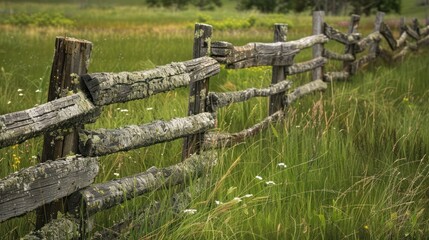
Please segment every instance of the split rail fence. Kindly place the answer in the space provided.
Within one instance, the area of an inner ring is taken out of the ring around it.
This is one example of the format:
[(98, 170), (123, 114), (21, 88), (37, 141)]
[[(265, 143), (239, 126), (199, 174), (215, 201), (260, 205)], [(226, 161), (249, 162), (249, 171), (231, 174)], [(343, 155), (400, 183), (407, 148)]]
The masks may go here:
[[(60, 238), (85, 238), (91, 230), (91, 217), (96, 213), (118, 205), (127, 200), (151, 191), (184, 183), (186, 179), (199, 177), (216, 164), (216, 153), (212, 149), (231, 146), (255, 135), (285, 117), (285, 110), (297, 99), (310, 93), (327, 89), (327, 83), (336, 80), (346, 80), (366, 64), (380, 57), (388, 61), (400, 59), (409, 52), (429, 43), (429, 26), (421, 27), (415, 18), (410, 27), (402, 19), (400, 37), (396, 39), (389, 27), (383, 20), (384, 12), (377, 13), (374, 31), (364, 38), (358, 33), (359, 15), (352, 15), (348, 33), (343, 33), (324, 22), (324, 13), (320, 11), (313, 14), (313, 35), (294, 41), (287, 41), (287, 24), (276, 24), (274, 28), (274, 43), (249, 43), (240, 47), (224, 41), (212, 41), (212, 26), (196, 23), (193, 54), (194, 59), (182, 62), (175, 62), (146, 71), (111, 73), (86, 73), (92, 47), (92, 42), (70, 38), (57, 38), (47, 103), (30, 109), (0, 116), (0, 148), (18, 144), (40, 135), (44, 135), (44, 145), (41, 163), (14, 173), (0, 180), (0, 222), (37, 210), (37, 229), (27, 235), (25, 239)], [(95, 121), (105, 105), (147, 98), (153, 95), (188, 86), (190, 90), (188, 117), (123, 127), (118, 129), (85, 130), (83, 124)], [(93, 184), (100, 167), (96, 157), (174, 140), (184, 137), (183, 160), (175, 165), (160, 169), (153, 167), (142, 173), (102, 183)], [(248, 100), (255, 97), (269, 97), (269, 115), (259, 123), (237, 133), (223, 133), (208, 130), (215, 128), (216, 110), (231, 104)], [(252, 88), (235, 92), (209, 92), (208, 84), (211, 77), (220, 72), (220, 63), (231, 69), (239, 69), (260, 66), (272, 66), (272, 84), (266, 88), (260, 89)], [(291, 83), (286, 76), (312, 71), (312, 81), (291, 91)], [(313, 59), (295, 64), (294, 58), (302, 49), (313, 48)], [(337, 53), (323, 48), (328, 41), (337, 41), (345, 46), (344, 53)], [(329, 59), (344, 62), (341, 71), (326, 72), (325, 66)], [(379, 43), (384, 38), (392, 51), (382, 48)], [(65, 216), (58, 219), (56, 215), (59, 210), (67, 212)]]

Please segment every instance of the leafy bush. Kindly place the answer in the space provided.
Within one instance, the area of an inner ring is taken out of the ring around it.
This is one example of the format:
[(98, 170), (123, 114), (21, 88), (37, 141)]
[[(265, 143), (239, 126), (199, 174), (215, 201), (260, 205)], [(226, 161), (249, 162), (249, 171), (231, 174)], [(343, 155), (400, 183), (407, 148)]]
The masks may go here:
[(52, 13), (54, 14), (46, 13), (37, 13), (33, 14), (22, 13), (18, 14), (14, 14), (4, 21), (7, 24), (22, 26), (70, 26), (74, 24), (74, 21), (66, 17), (59, 13)]

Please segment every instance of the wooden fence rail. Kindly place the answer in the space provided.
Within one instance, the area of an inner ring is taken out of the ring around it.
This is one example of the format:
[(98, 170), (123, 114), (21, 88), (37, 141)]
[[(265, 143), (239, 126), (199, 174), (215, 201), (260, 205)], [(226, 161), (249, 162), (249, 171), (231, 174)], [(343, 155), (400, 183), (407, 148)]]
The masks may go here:
[[(48, 220), (46, 225), (27, 235), (25, 239), (53, 238), (64, 236), (71, 238), (84, 238), (91, 229), (87, 221), (91, 215), (148, 192), (184, 183), (188, 178), (197, 178), (208, 173), (217, 161), (216, 153), (207, 150), (231, 146), (244, 141), (286, 117), (285, 110), (296, 100), (306, 95), (327, 89), (327, 82), (338, 80), (347, 80), (363, 66), (379, 57), (391, 61), (402, 59), (408, 52), (417, 50), (420, 46), (429, 44), (429, 26), (421, 27), (416, 19), (411, 26), (402, 24), (400, 37), (396, 38), (387, 24), (383, 21), (384, 13), (377, 13), (374, 31), (364, 38), (357, 31), (360, 19), (359, 15), (352, 15), (348, 33), (343, 33), (324, 22), (324, 12), (314, 12), (313, 35), (294, 41), (287, 41), (287, 25), (277, 23), (274, 28), (274, 43), (249, 43), (240, 47), (224, 41), (212, 41), (212, 26), (205, 24), (196, 24), (193, 60), (176, 62), (145, 71), (113, 73), (86, 73), (86, 66), (79, 69), (69, 95), (51, 98), (49, 102), (33, 108), (0, 116), (0, 148), (14, 145), (43, 134), (53, 140), (64, 129), (75, 127), (79, 142), (78, 155), (57, 159), (61, 154), (48, 161), (23, 169), (0, 180), (0, 222), (22, 215), (67, 196), (66, 208), (67, 214), (62, 219)], [(188, 86), (190, 90), (188, 117), (111, 129), (85, 130), (78, 127), (99, 117), (101, 106), (147, 98), (156, 94)], [(183, 153), (184, 161), (165, 168), (150, 168), (145, 172), (107, 182), (92, 184), (98, 172), (98, 161), (96, 157), (174, 140), (185, 137)], [(214, 128), (218, 109), (234, 103), (243, 102), (256, 97), (269, 97), (269, 113), (265, 119), (251, 127), (235, 133), (223, 133), (209, 130)], [(260, 66), (273, 66), (272, 84), (264, 88), (251, 88), (234, 92), (209, 92), (208, 79), (220, 72), (220, 63), (231, 70)], [(50, 89), (57, 89), (58, 68), (69, 68), (66, 62), (61, 62), (59, 48), (74, 52), (84, 48), (82, 59), (88, 60), (92, 44), (87, 41), (76, 40), (70, 48), (64, 39), (57, 39), (57, 52), (54, 63)], [(293, 83), (285, 78), (289, 75), (310, 72), (314, 73), (311, 82), (292, 89)], [(296, 64), (294, 59), (303, 49), (313, 47), (313, 58)], [(325, 49), (324, 44), (332, 40), (344, 45), (344, 54)], [(325, 72), (329, 60), (343, 61), (342, 69)], [(380, 43), (384, 38), (392, 51), (381, 48)], [(83, 48), (76, 47), (76, 41), (87, 47)], [(39, 211), (37, 215), (49, 214)], [(44, 144), (50, 150), (51, 144)]]

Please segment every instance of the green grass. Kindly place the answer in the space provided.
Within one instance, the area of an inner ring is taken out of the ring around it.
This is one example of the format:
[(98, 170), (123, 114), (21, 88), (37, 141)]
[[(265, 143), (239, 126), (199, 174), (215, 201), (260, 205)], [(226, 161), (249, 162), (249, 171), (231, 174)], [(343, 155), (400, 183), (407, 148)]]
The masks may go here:
[[(429, 131), (427, 127), (428, 111), (428, 49), (408, 57), (401, 63), (387, 65), (380, 61), (361, 72), (348, 82), (335, 82), (322, 94), (318, 93), (298, 101), (289, 108), (287, 119), (246, 142), (229, 149), (218, 150), (219, 162), (208, 178), (209, 185), (198, 192), (187, 208), (198, 209), (194, 215), (161, 211), (150, 218), (151, 222), (135, 222), (135, 227), (123, 238), (185, 239), (421, 239), (428, 235), (429, 224), (428, 201), (429, 174), (428, 170)], [(216, 12), (199, 12), (193, 9), (182, 12), (166, 12), (160, 9), (151, 11), (132, 4), (121, 6), (110, 4), (104, 8), (89, 7), (81, 9), (77, 3), (53, 5), (46, 0), (44, 4), (0, 2), (0, 9), (12, 9), (16, 13), (35, 14), (39, 12), (50, 12), (53, 7), (64, 17), (73, 21), (72, 26), (22, 26), (0, 24), (0, 114), (26, 109), (45, 102), (55, 39), (58, 34), (91, 40), (94, 45), (89, 72), (107, 71), (114, 72), (147, 69), (174, 61), (192, 59), (192, 24), (201, 16), (221, 24), (226, 19), (245, 20), (253, 16), (256, 20), (255, 25), (249, 28), (233, 27), (229, 30), (214, 29), (213, 40), (225, 40), (237, 45), (258, 41), (272, 42), (272, 31), (262, 22), (281, 21), (292, 25), (288, 39), (296, 39), (310, 34), (311, 17), (301, 15), (265, 15), (254, 12), (238, 13), (229, 7)], [(141, 124), (160, 119), (169, 119), (186, 115), (188, 89), (185, 88), (148, 99), (104, 107), (101, 119), (86, 128), (113, 128), (131, 124)], [(145, 171), (151, 166), (164, 167), (180, 161), (182, 140), (171, 142), (100, 158), (101, 169), (95, 182), (103, 182), (116, 178), (115, 173), (122, 177)], [(264, 87), (270, 84), (271, 70), (268, 66), (243, 70), (222, 70), (219, 75), (211, 79), (210, 89), (214, 91), (230, 91), (253, 87)], [(218, 128), (227, 131), (238, 131), (263, 119), (267, 112), (267, 99), (255, 99), (249, 102), (234, 105), (219, 111)], [(114, 222), (134, 214), (155, 200), (167, 208), (173, 193), (181, 187), (159, 191), (128, 201), (120, 206), (96, 215), (96, 230), (110, 227)], [(18, 145), (0, 150), (0, 177), (4, 177), (16, 170), (36, 164), (42, 147), (39, 138)], [(33, 213), (0, 224), (0, 239), (15, 239), (32, 230), (35, 219)], [(329, 17), (327, 22), (344, 31), (347, 17)], [(373, 16), (362, 20), (361, 31), (366, 34), (372, 30)], [(296, 87), (309, 81), (309, 77), (305, 75), (290, 78)], [(311, 50), (306, 50), (296, 58), (301, 61), (309, 59)], [(342, 46), (329, 43), (328, 48), (343, 51)], [(1, 13), (0, 22), (11, 16)], [(234, 198), (252, 194), (238, 202)], [(267, 181), (275, 182), (274, 186), (266, 186)], [(329, 64), (328, 69), (332, 69), (339, 64)], [(279, 167), (278, 163), (286, 163), (286, 168)], [(197, 185), (190, 182), (192, 192)], [(215, 201), (224, 202), (218, 206)]]

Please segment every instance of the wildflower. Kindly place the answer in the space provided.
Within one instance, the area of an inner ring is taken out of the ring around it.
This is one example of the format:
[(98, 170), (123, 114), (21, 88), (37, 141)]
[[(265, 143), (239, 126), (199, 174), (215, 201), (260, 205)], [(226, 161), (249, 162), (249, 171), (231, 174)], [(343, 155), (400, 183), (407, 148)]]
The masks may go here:
[(16, 91), (21, 92), (23, 91), (23, 89), (19, 89)]
[(30, 157), (33, 159), (37, 159), (38, 157), (34, 155)]
[(42, 91), (39, 89), (38, 89), (34, 92), (39, 93)]
[(267, 180), (266, 185), (270, 186), (271, 185), (275, 185), (275, 182), (273, 181), (268, 181)]
[(198, 211), (195, 209), (187, 209), (183, 210), (184, 213), (189, 214), (191, 215), (196, 213)]
[(367, 230), (369, 230), (369, 226), (368, 225), (364, 225), (363, 228)]
[(120, 108), (115, 109), (118, 111), (119, 111), (122, 109)]
[(24, 94), (22, 93), (17, 94), (20, 96), (24, 96)]
[(119, 177), (120, 175), (121, 174), (114, 172), (116, 173), (113, 173), (114, 176)]
[(300, 128), (300, 125), (297, 125), (296, 128)]
[(11, 101), (8, 101), (7, 103), (8, 105), (11, 104)]
[(121, 109), (120, 112), (128, 112), (130, 110), (126, 109)]
[(264, 179), (262, 177), (258, 175), (259, 176), (254, 177), (259, 180), (260, 180)]
[(218, 205), (224, 204), (223, 203), (223, 202), (216, 200), (215, 199), (215, 204)]
[(247, 194), (242, 197), (243, 198), (250, 198), (254, 196), (253, 194)]
[(154, 109), (151, 107), (146, 108), (147, 111), (150, 111)]
[(281, 168), (285, 168), (288, 166), (286, 164), (282, 162), (283, 163), (278, 163), (277, 166)]
[(233, 201), (237, 202), (237, 203), (242, 201), (243, 200), (239, 197), (234, 197)]

